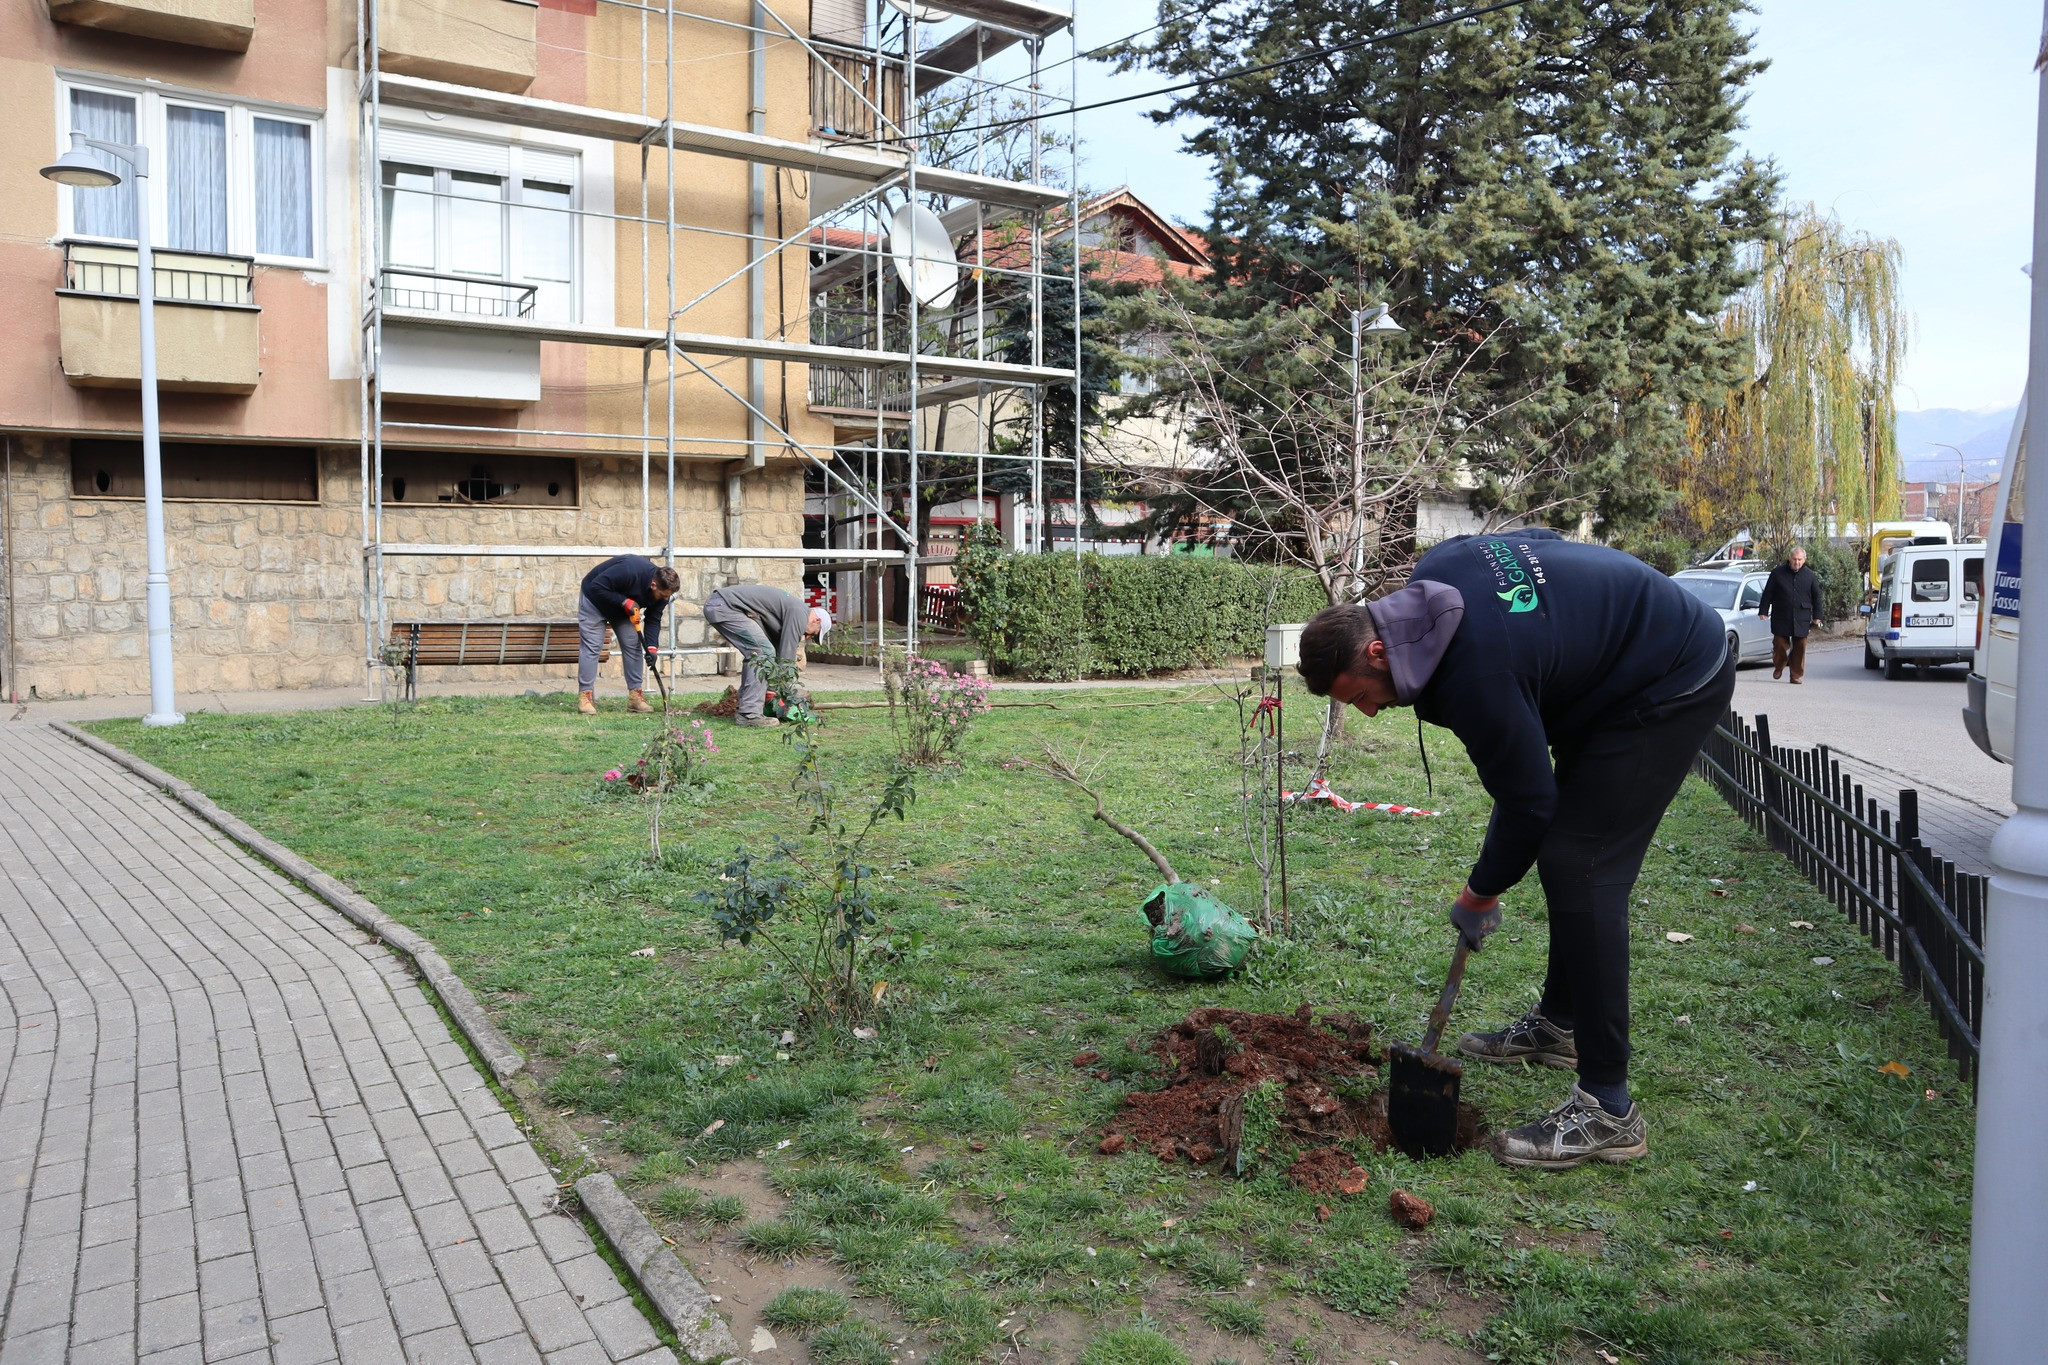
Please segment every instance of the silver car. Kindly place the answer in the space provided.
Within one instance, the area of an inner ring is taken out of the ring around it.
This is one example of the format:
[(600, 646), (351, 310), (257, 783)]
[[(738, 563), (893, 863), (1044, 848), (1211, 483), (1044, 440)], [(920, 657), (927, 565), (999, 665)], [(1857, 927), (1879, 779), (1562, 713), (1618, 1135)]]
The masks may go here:
[(1740, 663), (1768, 663), (1772, 656), (1772, 640), (1769, 622), (1756, 613), (1769, 575), (1769, 568), (1727, 567), (1684, 570), (1672, 576), (1675, 582), (1720, 614), (1726, 630), (1729, 653)]

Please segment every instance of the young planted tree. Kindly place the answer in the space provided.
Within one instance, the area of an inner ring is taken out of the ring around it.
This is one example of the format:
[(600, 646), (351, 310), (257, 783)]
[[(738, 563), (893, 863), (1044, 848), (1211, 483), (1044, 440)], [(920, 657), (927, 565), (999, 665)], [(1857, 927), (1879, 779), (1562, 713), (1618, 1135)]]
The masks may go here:
[(1219, 183), (1208, 234), (1216, 268), (1198, 311), (1242, 336), (1241, 377), (1275, 392), (1301, 382), (1273, 313), (1339, 290), (1351, 305), (1389, 301), (1407, 334), (1382, 342), (1384, 363), (1397, 368), (1446, 349), (1460, 357), (1443, 398), (1449, 426), (1490, 425), (1491, 437), (1462, 451), (1467, 477), (1510, 512), (1543, 507), (1561, 525), (1596, 517), (1615, 529), (1653, 514), (1665, 499), (1661, 476), (1685, 447), (1685, 405), (1717, 397), (1742, 375), (1743, 348), (1712, 321), (1749, 275), (1740, 248), (1766, 235), (1775, 176), (1735, 147), (1742, 88), (1757, 70), (1739, 21), (1744, 0), (1669, 5), (1647, 0), (1536, 0), (1476, 18), (1419, 30), (1462, 9), (1461, 0), (1302, 0), (1283, 6), (1229, 0), (1190, 6), (1167, 0), (1154, 35), (1125, 53), (1126, 64), (1210, 82), (1181, 94), (1163, 117), (1201, 120), (1187, 145), (1215, 160)]
[(1900, 251), (1896, 242), (1849, 231), (1835, 216), (1808, 206), (1785, 214), (1778, 237), (1753, 249), (1757, 278), (1722, 311), (1720, 331), (1749, 353), (1749, 372), (1715, 401), (1693, 403), (1686, 412), (1689, 448), (1679, 465), (1679, 512), (1702, 536), (1718, 539), (1746, 527), (1760, 545), (1779, 545), (1828, 522), (1868, 525), (1898, 512), (1895, 388), (1904, 363), (1908, 322), (1899, 300)]

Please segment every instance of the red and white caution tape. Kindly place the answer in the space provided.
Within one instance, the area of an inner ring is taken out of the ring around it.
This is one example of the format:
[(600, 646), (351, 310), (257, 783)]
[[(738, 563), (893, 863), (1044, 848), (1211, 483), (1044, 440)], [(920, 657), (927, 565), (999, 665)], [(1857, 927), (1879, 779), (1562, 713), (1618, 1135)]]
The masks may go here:
[(1322, 800), (1328, 802), (1344, 813), (1370, 812), (1429, 817), (1437, 817), (1441, 812), (1392, 803), (1378, 802), (1355, 802), (1344, 799), (1333, 792), (1325, 779), (1318, 778), (1313, 781), (1305, 793), (1284, 792), (1284, 800), (1290, 803)]

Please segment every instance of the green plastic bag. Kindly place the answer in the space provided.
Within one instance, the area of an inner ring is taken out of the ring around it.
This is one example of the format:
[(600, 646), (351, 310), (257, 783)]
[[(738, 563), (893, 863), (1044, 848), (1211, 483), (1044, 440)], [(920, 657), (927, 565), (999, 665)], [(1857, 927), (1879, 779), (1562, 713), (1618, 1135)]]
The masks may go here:
[(1233, 910), (1199, 887), (1183, 882), (1159, 885), (1143, 904), (1140, 910), (1152, 931), (1151, 950), (1158, 965), (1168, 973), (1185, 978), (1204, 979), (1225, 976), (1240, 966), (1258, 936), (1257, 930)]

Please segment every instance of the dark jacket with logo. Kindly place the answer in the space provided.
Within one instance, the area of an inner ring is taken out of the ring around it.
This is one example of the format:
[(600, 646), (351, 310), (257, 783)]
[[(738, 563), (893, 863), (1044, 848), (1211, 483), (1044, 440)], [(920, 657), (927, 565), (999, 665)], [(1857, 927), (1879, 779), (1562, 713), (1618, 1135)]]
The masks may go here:
[(582, 595), (591, 601), (605, 620), (616, 623), (627, 618), (623, 603), (630, 598), (643, 610), (641, 637), (648, 642), (658, 642), (666, 604), (655, 599), (652, 585), (657, 566), (645, 556), (627, 554), (607, 559), (596, 566), (582, 579)]
[(1768, 615), (1774, 636), (1793, 638), (1805, 638), (1822, 613), (1822, 595), (1819, 577), (1809, 565), (1793, 571), (1789, 561), (1780, 564), (1771, 571), (1759, 603), (1759, 611)]
[(1398, 702), (1412, 704), (1422, 719), (1449, 729), (1463, 742), (1495, 807), (1469, 886), (1480, 895), (1496, 895), (1515, 885), (1531, 867), (1559, 804), (1551, 756), (1566, 756), (1596, 730), (1632, 724), (1635, 713), (1694, 691), (1716, 675), (1725, 660), (1725, 634), (1719, 615), (1666, 577), (1621, 551), (1564, 540), (1546, 529), (1447, 540), (1422, 556), (1406, 588), (1367, 606), (1386, 648)]

